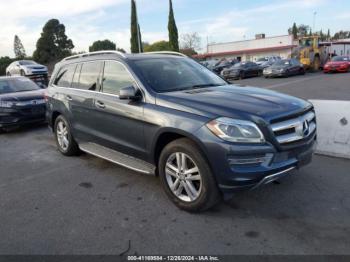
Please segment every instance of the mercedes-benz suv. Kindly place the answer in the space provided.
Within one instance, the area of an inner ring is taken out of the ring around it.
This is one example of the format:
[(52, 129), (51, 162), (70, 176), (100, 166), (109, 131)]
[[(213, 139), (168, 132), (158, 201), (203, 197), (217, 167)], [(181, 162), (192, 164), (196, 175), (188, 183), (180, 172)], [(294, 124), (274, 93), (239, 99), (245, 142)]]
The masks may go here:
[(242, 87), (232, 85), (192, 59), (178, 53), (164, 52), (137, 54), (126, 54), (108, 51), (91, 53), (68, 57), (56, 65), (47, 92), (47, 120), (54, 133), (58, 148), (61, 153), (68, 156), (77, 154), (80, 150), (139, 172), (158, 175), (165, 192), (177, 206), (188, 211), (200, 211), (210, 208), (218, 202), (222, 196), (229, 196), (238, 190), (255, 188), (273, 181), (310, 162), (316, 137), (316, 118), (312, 104), (297, 98), (260, 88)]

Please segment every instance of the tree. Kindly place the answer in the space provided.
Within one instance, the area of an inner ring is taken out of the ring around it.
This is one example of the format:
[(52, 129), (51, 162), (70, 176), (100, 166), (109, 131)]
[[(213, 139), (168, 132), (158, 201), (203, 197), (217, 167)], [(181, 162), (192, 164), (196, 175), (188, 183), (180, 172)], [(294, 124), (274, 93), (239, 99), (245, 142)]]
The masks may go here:
[(14, 61), (16, 60), (9, 58), (11, 57), (6, 56), (4, 57), (0, 57), (0, 75), (5, 75), (6, 73), (6, 68)]
[(138, 23), (137, 17), (137, 13), (135, 0), (131, 0), (131, 37), (130, 41), (131, 45), (131, 53), (138, 53), (141, 51), (142, 53), (142, 44), (140, 47), (140, 43), (142, 43), (141, 36), (140, 27)]
[(126, 51), (122, 48), (117, 48), (117, 51), (124, 53), (126, 53)]
[(36, 49), (33, 54), (33, 58), (38, 62), (46, 64), (57, 61), (67, 56), (71, 55), (72, 51), (74, 47), (72, 40), (68, 38), (65, 32), (65, 26), (58, 21), (60, 20), (54, 19), (50, 19), (44, 26), (41, 35), (36, 44)]
[(350, 31), (341, 31), (343, 30), (340, 31), (335, 33), (333, 37), (331, 38), (334, 40), (338, 40), (343, 39), (350, 38)]
[(144, 47), (144, 51), (146, 52), (163, 51), (171, 51), (171, 49), (168, 41), (164, 41), (165, 40), (161, 41), (155, 42), (152, 44), (147, 45)]
[(201, 45), (201, 39), (198, 33), (194, 32), (195, 33), (189, 33), (181, 35), (181, 49), (189, 49), (196, 50), (200, 49)]
[(170, 50), (178, 52), (179, 50), (178, 35), (178, 31), (175, 20), (174, 15), (173, 9), (172, 0), (169, 0), (169, 9), (168, 26), (169, 42)]
[(192, 48), (186, 48), (184, 49), (180, 49), (180, 52), (188, 56), (191, 56), (199, 54)]
[(327, 40), (329, 41), (331, 38), (330, 33), (330, 29), (328, 29), (327, 34)]
[(292, 33), (294, 39), (297, 39), (298, 37), (298, 29), (295, 22), (294, 22), (291, 33)]
[[(310, 30), (310, 26), (302, 24), (301, 23), (298, 27), (297, 25), (297, 36), (299, 37), (303, 37), (308, 35), (308, 31)], [(288, 31), (289, 34), (293, 34), (294, 36), (293, 31), (293, 27), (291, 28), (289, 28)]]
[(309, 36), (310, 36), (314, 35), (312, 33), (311, 27), (309, 31)]
[(93, 42), (92, 46), (89, 47), (89, 52), (97, 51), (108, 50), (116, 50), (116, 44), (111, 41), (107, 39), (102, 41), (100, 40)]
[(15, 57), (18, 59), (24, 59), (26, 57), (26, 53), (23, 45), (20, 39), (17, 35), (15, 35), (14, 40), (14, 49)]

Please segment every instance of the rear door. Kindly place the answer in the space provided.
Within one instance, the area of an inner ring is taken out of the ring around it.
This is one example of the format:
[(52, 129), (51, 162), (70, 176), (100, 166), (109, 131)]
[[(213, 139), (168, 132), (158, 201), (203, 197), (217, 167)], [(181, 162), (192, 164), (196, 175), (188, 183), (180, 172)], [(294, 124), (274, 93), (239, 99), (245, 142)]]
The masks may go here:
[(144, 104), (143, 100), (138, 101), (124, 100), (119, 100), (119, 90), (125, 87), (132, 86), (137, 88), (137, 84), (129, 70), (121, 62), (109, 60), (104, 63), (103, 77), (101, 83), (101, 91), (96, 96), (94, 108), (94, 114), (95, 124), (100, 142), (98, 143), (105, 146), (126, 154), (132, 155), (139, 158), (145, 158), (145, 147), (143, 130), (144, 126), (143, 116)]
[[(62, 95), (62, 99), (68, 109), (69, 120), (73, 130), (74, 136), (78, 141), (93, 141), (95, 136), (95, 130), (94, 132), (95, 124), (91, 117), (94, 107), (94, 100), (96, 92), (100, 89), (100, 75), (102, 67), (102, 61), (91, 61), (82, 63), (69, 65), (58, 73), (58, 77), (59, 81), (56, 85), (61, 87), (65, 87)], [(67, 75), (66, 77), (63, 75), (61, 80), (59, 79), (61, 71)], [(73, 70), (74, 74), (69, 73)], [(68, 78), (70, 80), (64, 80)]]

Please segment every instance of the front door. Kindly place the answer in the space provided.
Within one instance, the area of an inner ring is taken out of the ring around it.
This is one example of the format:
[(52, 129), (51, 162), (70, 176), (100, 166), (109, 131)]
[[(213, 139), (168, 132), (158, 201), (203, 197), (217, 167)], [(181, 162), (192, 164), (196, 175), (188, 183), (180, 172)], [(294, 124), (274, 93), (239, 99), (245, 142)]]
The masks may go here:
[(121, 88), (132, 86), (137, 86), (136, 82), (125, 66), (121, 63), (117, 61), (106, 61), (104, 64), (103, 77), (101, 83), (101, 92), (96, 94), (94, 105), (94, 117), (96, 129), (100, 140), (98, 143), (123, 153), (133, 155), (142, 159), (146, 157), (145, 153), (143, 112), (144, 108), (144, 103), (142, 100), (138, 101), (124, 100), (119, 100), (119, 92)]

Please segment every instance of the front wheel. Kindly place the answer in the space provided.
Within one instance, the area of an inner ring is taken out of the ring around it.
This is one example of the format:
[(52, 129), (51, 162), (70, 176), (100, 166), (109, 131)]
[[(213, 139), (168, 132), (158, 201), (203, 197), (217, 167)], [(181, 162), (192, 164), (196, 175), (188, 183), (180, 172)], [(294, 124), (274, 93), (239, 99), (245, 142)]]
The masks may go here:
[(6, 73), (7, 76), (11, 76), (11, 73), (9, 72)]
[(72, 135), (70, 126), (68, 122), (65, 118), (65, 117), (61, 115), (59, 116), (58, 116), (55, 122), (54, 129), (56, 143), (59, 150), (63, 155), (70, 156), (77, 155), (79, 152), (79, 148)]
[(183, 138), (174, 141), (167, 145), (163, 150), (160, 157), (158, 166), (161, 183), (170, 200), (181, 209), (191, 212), (198, 212), (206, 210), (214, 206), (220, 199), (220, 194), (215, 180), (207, 161), (199, 149), (191, 140)]
[(25, 76), (25, 72), (22, 70), (21, 69), (20, 74), (21, 76)]

